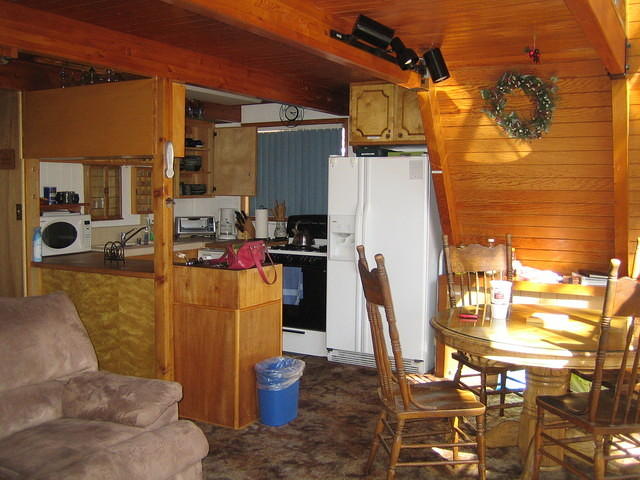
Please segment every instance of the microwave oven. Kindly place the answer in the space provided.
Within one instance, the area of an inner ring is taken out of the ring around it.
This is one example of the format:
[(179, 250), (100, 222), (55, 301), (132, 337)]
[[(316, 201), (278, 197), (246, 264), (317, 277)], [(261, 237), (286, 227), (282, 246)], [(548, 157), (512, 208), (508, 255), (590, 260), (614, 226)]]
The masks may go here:
[(53, 215), (41, 216), (40, 223), (42, 239), (42, 255), (47, 256), (83, 252), (91, 250), (91, 219), (90, 215), (82, 214), (63, 214), (57, 213)]

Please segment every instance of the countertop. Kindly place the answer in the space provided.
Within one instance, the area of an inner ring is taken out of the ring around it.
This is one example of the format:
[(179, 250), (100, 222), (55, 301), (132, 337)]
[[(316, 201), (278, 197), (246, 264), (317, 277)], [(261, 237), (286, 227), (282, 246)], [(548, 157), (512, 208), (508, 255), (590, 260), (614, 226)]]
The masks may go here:
[(147, 260), (126, 259), (126, 262), (105, 261), (104, 256), (102, 252), (87, 252), (73, 254), (44, 257), (42, 262), (32, 262), (31, 265), (35, 267), (77, 271), (91, 273), (97, 273), (130, 276), (145, 278), (154, 278), (154, 268), (153, 261)]
[[(42, 262), (32, 262), (31, 265), (35, 267), (77, 271), (92, 273), (98, 273), (149, 278), (154, 278), (154, 265), (152, 260), (136, 259), (136, 256), (152, 254), (154, 249), (153, 244), (127, 247), (125, 254), (126, 262), (105, 261), (102, 248), (90, 252), (44, 257)], [(203, 238), (174, 239), (174, 251), (187, 250), (201, 248), (218, 248), (222, 249), (229, 244), (243, 244), (244, 240), (231, 240), (209, 241)], [(269, 245), (285, 244), (286, 240), (268, 241)]]

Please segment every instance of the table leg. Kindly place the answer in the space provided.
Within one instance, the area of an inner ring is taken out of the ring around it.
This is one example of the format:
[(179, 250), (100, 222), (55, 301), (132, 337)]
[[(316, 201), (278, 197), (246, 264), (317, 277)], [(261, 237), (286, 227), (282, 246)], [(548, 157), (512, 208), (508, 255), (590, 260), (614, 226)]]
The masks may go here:
[[(557, 369), (538, 367), (528, 367), (526, 370), (526, 380), (527, 386), (524, 395), (524, 402), (521, 415), (518, 444), (520, 449), (523, 468), (523, 472), (521, 480), (527, 480), (531, 477), (531, 473), (533, 462), (533, 448), (531, 445), (535, 429), (537, 411), (536, 402), (537, 395), (560, 395), (566, 393), (568, 389), (570, 374), (570, 370), (566, 369)], [(556, 454), (561, 458), (562, 454), (559, 450)]]

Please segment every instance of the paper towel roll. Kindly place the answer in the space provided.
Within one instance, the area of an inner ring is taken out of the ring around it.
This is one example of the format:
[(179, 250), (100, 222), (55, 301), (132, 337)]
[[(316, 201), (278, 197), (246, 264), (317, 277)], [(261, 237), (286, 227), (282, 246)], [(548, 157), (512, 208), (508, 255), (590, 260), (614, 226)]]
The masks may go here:
[(268, 209), (255, 209), (255, 217), (256, 219), (255, 224), (256, 238), (268, 238)]

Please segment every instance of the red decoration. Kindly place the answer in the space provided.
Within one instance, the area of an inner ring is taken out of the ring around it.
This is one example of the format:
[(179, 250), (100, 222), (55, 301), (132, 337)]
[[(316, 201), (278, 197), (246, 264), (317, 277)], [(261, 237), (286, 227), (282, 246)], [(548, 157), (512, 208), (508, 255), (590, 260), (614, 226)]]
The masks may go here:
[(530, 47), (526, 46), (525, 51), (529, 57), (532, 62), (536, 64), (540, 63), (540, 61), (541, 53), (539, 49), (534, 47)]

